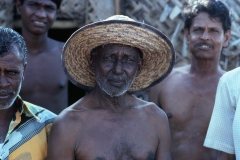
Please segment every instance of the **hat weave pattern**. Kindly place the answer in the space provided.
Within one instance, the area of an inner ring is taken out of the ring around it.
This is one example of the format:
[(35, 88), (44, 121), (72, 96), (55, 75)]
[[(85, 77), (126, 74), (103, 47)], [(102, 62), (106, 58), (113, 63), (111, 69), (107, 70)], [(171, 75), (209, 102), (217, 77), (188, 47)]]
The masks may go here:
[(117, 20), (109, 20), (94, 23), (83, 27), (76, 31), (69, 39), (65, 44), (62, 58), (64, 69), (67, 75), (72, 82), (76, 85), (82, 88), (89, 90), (94, 87), (96, 83), (95, 79), (96, 79), (95, 75), (90, 68), (90, 56), (91, 52), (95, 47), (103, 45), (112, 44), (119, 44), (131, 46), (138, 48), (143, 52), (143, 66), (140, 74), (136, 78), (128, 92), (134, 92), (145, 89), (156, 83), (160, 81), (168, 75), (172, 69), (175, 58), (175, 53), (173, 47), (171, 43), (166, 36), (156, 29), (148, 25), (142, 23), (129, 21)]

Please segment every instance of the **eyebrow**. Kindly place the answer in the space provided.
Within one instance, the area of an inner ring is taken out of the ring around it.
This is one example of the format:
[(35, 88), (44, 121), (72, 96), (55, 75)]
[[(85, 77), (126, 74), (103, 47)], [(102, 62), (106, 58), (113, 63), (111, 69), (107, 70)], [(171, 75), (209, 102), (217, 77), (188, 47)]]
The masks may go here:
[[(198, 26), (192, 26), (193, 29), (200, 28), (205, 28), (205, 27), (197, 25)], [(211, 27), (207, 27), (210, 29), (221, 29), (219, 27), (215, 26)]]

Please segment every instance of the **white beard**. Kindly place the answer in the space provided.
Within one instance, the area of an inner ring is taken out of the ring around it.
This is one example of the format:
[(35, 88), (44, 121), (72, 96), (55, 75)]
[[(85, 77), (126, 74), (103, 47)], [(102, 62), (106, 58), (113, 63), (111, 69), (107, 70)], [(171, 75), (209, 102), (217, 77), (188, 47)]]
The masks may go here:
[(117, 97), (122, 95), (128, 91), (135, 79), (137, 74), (137, 71), (135, 74), (131, 79), (128, 79), (126, 85), (119, 89), (110, 88), (112, 89), (110, 89), (107, 83), (107, 77), (102, 76), (97, 68), (96, 75), (96, 82), (101, 89), (108, 95), (112, 97)]

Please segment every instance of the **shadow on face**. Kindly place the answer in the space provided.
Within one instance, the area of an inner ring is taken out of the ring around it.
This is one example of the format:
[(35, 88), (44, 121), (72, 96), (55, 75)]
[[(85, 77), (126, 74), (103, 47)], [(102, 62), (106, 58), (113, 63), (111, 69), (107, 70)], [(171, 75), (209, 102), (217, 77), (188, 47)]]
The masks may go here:
[(115, 96), (119, 96), (123, 94), (128, 91), (134, 81), (136, 77), (140, 72), (142, 67), (142, 62), (141, 58), (142, 56), (142, 52), (137, 48), (125, 45), (111, 44), (112, 45), (107, 45), (98, 47), (93, 50), (91, 57), (91, 67), (96, 76), (97, 87), (98, 86), (109, 95), (112, 97)]
[(7, 52), (9, 53), (2, 54), (2, 56), (0, 56), (0, 109), (6, 109), (10, 107), (11, 107), (20, 91), (22, 82), (24, 77), (23, 76), (25, 68), (25, 66), (23, 63), (22, 58), (16, 45), (12, 45), (11, 49)]

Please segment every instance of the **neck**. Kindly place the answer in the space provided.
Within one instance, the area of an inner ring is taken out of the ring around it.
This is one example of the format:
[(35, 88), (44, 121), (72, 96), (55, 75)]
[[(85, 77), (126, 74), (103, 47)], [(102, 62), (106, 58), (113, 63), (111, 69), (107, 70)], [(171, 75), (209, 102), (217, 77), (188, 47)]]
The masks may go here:
[(98, 108), (107, 109), (114, 112), (119, 112), (123, 111), (127, 109), (129, 109), (129, 103), (127, 103), (129, 98), (130, 97), (132, 97), (127, 93), (125, 93), (122, 95), (114, 97), (112, 97), (107, 94), (102, 90), (99, 88), (96, 87), (91, 91), (90, 95), (91, 93), (93, 97), (98, 97), (94, 99), (96, 103), (95, 103)]
[(47, 32), (43, 34), (39, 35), (38, 35), (31, 33), (28, 31), (24, 29), (22, 29), (22, 35), (24, 38), (26, 42), (27, 46), (27, 53), (32, 54), (37, 54), (42, 52), (48, 48), (50, 46), (48, 46), (50, 38), (49, 40), (48, 35), (48, 33)]
[(207, 59), (200, 59), (192, 58), (192, 62), (190, 70), (191, 73), (207, 76), (210, 76), (216, 74), (220, 72), (222, 72), (222, 70), (219, 65), (219, 59), (215, 60)]
[(15, 113), (16, 113), (17, 109), (16, 105), (14, 103), (12, 106), (7, 109), (1, 109), (0, 112), (0, 124), (1, 124), (5, 121), (10, 121)]

